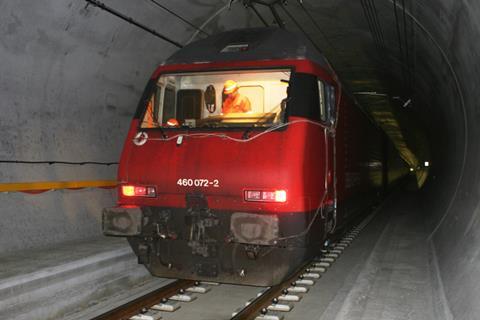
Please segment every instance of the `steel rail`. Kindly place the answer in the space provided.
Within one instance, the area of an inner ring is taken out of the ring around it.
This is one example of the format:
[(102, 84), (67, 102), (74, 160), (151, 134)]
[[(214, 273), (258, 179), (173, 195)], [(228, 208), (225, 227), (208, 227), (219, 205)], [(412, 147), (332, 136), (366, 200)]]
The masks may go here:
[[(288, 292), (288, 288), (296, 285), (297, 279), (302, 279), (302, 275), (306, 272), (308, 268), (315, 260), (314, 258), (304, 263), (286, 280), (279, 284), (269, 288), (261, 295), (252, 301), (248, 305), (233, 316), (230, 320), (253, 320), (261, 314), (268, 314), (268, 308), (269, 306), (278, 302), (276, 298), (285, 293)], [(349, 231), (346, 231), (346, 227), (342, 228), (342, 231), (332, 234), (329, 240), (334, 243), (344, 239), (350, 243), (366, 225), (372, 220), (375, 215), (375, 213), (364, 218), (353, 228)]]
[(266, 312), (268, 306), (272, 304), (273, 299), (278, 297), (283, 293), (298, 279), (301, 274), (305, 273), (305, 269), (313, 262), (309, 261), (301, 265), (293, 275), (288, 278), (283, 282), (277, 285), (271, 287), (260, 296), (255, 299), (247, 306), (230, 319), (233, 320), (249, 320), (254, 319), (263, 312)]
[(165, 286), (144, 295), (125, 304), (107, 312), (92, 319), (93, 320), (126, 320), (140, 313), (144, 310), (160, 302), (164, 299), (168, 298), (178, 293), (181, 289), (185, 289), (195, 284), (195, 281), (191, 280), (177, 280)]

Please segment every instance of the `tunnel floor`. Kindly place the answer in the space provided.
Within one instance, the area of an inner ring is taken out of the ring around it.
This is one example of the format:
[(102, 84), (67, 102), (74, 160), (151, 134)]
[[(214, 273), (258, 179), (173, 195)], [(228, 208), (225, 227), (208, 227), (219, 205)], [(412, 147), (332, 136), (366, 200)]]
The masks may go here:
[(297, 309), (293, 311), (292, 319), (343, 319), (347, 320), (388, 319), (418, 319), (446, 319), (447, 314), (434, 257), (424, 220), (425, 213), (420, 210), (418, 196), (413, 193), (398, 193), (391, 196), (379, 209), (375, 219), (367, 226), (353, 244), (326, 274), (305, 298)]
[[(447, 319), (451, 317), (448, 313), (440, 283), (434, 255), (423, 218), (425, 214), (419, 207), (419, 198), (415, 193), (402, 191), (392, 194), (377, 210), (374, 218), (347, 249), (291, 311), (285, 314), (286, 319), (342, 319), (351, 320), (384, 319), (402, 320)], [(119, 299), (127, 301), (130, 288), (135, 288), (137, 282), (143, 282), (145, 288), (162, 286), (166, 279), (151, 278), (141, 266), (136, 265), (135, 258), (126, 244), (109, 239), (93, 243), (77, 244), (72, 247), (24, 256), (22, 265), (6, 259), (0, 281), (5, 292), (15, 287), (18, 292), (13, 301), (7, 292), (0, 299), (0, 305), (4, 305), (4, 311), (0, 315), (11, 317), (18, 311), (18, 319), (29, 318), (39, 309), (43, 319), (54, 319), (63, 313), (62, 318), (76, 319), (87, 319), (119, 303)], [(233, 311), (240, 307), (261, 289), (254, 287), (222, 285), (214, 287), (208, 294), (198, 296), (197, 300), (173, 313), (162, 313), (162, 319), (229, 319)], [(64, 262), (63, 266), (50, 265), (52, 261)], [(56, 310), (56, 315), (49, 315), (47, 310)], [(69, 273), (64, 267), (68, 265), (73, 271)], [(137, 286), (136, 294), (141, 294), (141, 287)], [(35, 271), (35, 265), (44, 267)], [(84, 254), (86, 259), (77, 259)]]
[(143, 266), (137, 265), (137, 259), (124, 239), (110, 238), (102, 238), (88, 241), (74, 241), (50, 248), (25, 250), (14, 254), (0, 256), (0, 320), (55, 319), (89, 319), (97, 313), (101, 312), (103, 307), (111, 308), (112, 304), (125, 303), (137, 295), (141, 295), (146, 291), (155, 289), (165, 285), (166, 280), (150, 276)]
[[(420, 320), (449, 318), (445, 305), (434, 257), (423, 218), (425, 215), (418, 206), (419, 200), (415, 193), (400, 192), (390, 196), (378, 210), (375, 217), (354, 242), (325, 274), (295, 306), (291, 312), (285, 314), (285, 319), (358, 320), (372, 320), (385, 319), (398, 320), (411, 319)], [(244, 302), (260, 290), (252, 288), (223, 285), (213, 289), (211, 293), (202, 296), (190, 306), (182, 308), (173, 314), (162, 314), (163, 319), (229, 319), (232, 311), (241, 305), (237, 298), (244, 296)]]

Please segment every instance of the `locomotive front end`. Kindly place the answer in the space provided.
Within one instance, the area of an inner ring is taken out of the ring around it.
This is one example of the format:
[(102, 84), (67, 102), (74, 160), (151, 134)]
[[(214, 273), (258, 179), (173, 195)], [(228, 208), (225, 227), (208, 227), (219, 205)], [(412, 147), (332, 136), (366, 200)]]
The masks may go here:
[[(321, 219), (317, 219), (320, 195), (305, 194), (307, 189), (323, 190), (325, 158), (321, 151), (323, 147), (316, 142), (316, 152), (306, 152), (308, 136), (322, 136), (322, 127), (309, 128), (306, 124), (287, 124), (287, 91), (292, 73), (290, 68), (275, 67), (216, 71), (165, 71), (148, 86), (141, 110), (132, 124), (123, 151), (119, 169), (119, 207), (105, 209), (103, 215), (103, 230), (106, 235), (127, 237), (140, 262), (155, 276), (268, 286), (279, 283), (303, 261), (313, 255), (312, 246), (319, 248), (324, 236), (322, 232), (308, 232), (316, 221), (315, 229), (320, 230)], [(305, 164), (319, 167), (313, 174), (316, 179), (306, 182)]]

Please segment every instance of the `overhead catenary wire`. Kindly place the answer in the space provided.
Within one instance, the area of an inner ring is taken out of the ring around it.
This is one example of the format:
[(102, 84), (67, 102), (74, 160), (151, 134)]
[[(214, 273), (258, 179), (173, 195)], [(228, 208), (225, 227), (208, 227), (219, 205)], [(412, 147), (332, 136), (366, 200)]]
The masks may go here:
[[(283, 21), (275, 8), (276, 7), (272, 4), (273, 5), (269, 5), (269, 7), (271, 11), (273, 16), (274, 16), (275, 20), (279, 26), (280, 28), (285, 29), (285, 25), (284, 21)], [(283, 8), (283, 5), (282, 6)]]
[(385, 42), (382, 28), (379, 20), (378, 13), (375, 3), (375, 0), (370, 0), (366, 2), (369, 4), (371, 12), (372, 12), (373, 20), (377, 29), (377, 32), (381, 43), (384, 48), (385, 46)]
[(411, 78), (410, 71), (410, 60), (409, 47), (409, 43), (407, 29), (406, 9), (405, 4), (405, 0), (402, 0), (402, 12), (403, 26), (404, 40), (405, 54), (407, 71), (409, 75), (409, 86), (410, 84), (410, 76)]
[(376, 31), (373, 26), (371, 17), (370, 16), (370, 12), (367, 8), (366, 3), (365, 5), (365, 0), (361, 0), (361, 2), (360, 2), (362, 7), (365, 19), (367, 21), (368, 27), (369, 29), (376, 46), (378, 46), (378, 40)]
[(315, 27), (320, 34), (322, 35), (326, 42), (335, 52), (337, 51), (330, 40), (326, 35), (324, 31), (317, 22), (312, 15), (305, 7), (302, 0), (297, 0), (297, 2), (302, 10), (306, 15)]
[(410, 63), (411, 82), (410, 87), (411, 85), (411, 93), (412, 104), (413, 106), (416, 101), (417, 87), (417, 79), (418, 75), (416, 69), (417, 62), (416, 49), (416, 45), (415, 40), (416, 42), (415, 33), (411, 38), (411, 65)]
[[(319, 52), (322, 52), (321, 48), (319, 47), (313, 39), (306, 31), (293, 15), (285, 7), (283, 3), (280, 3), (280, 7), (282, 8), (285, 13), (292, 21), (297, 27), (312, 44)], [(335, 80), (339, 88), (339, 97), (341, 97), (341, 84), (339, 78), (330, 62), (329, 62), (327, 58), (325, 58), (325, 60), (329, 68), (332, 73)]]
[(361, 0), (361, 4), (363, 9), (364, 15), (368, 25), (371, 34), (378, 51), (380, 54), (384, 54), (385, 46), (382, 29), (378, 19), (378, 13), (375, 6), (371, 4), (371, 0)]
[(202, 33), (208, 36), (210, 35), (210, 34), (199, 27), (195, 25), (191, 22), (185, 18), (181, 16), (172, 10), (168, 8), (164, 5), (160, 3), (156, 0), (148, 0), (153, 4), (167, 12), (176, 17), (190, 26)]
[[(224, 11), (231, 8), (231, 5), (237, 0), (230, 0), (230, 2), (225, 4), (215, 12), (204, 22), (202, 24), (200, 27), (200, 29), (204, 29), (209, 23), (217, 17), (221, 15)], [(197, 30), (196, 30), (189, 39), (186, 43), (187, 45), (193, 42), (200, 32)]]
[(256, 15), (262, 22), (266, 27), (268, 27), (270, 26), (266, 20), (263, 17), (254, 5), (253, 3), (250, 3), (246, 5), (248, 8), (252, 9), (252, 10)]
[(404, 85), (404, 88), (407, 89), (408, 85), (407, 75), (406, 72), (405, 68), (407, 67), (406, 64), (405, 57), (401, 32), (400, 23), (397, 10), (397, 0), (393, 0), (393, 8), (394, 12), (395, 22), (397, 37), (398, 46), (400, 54), (401, 67), (401, 71)]
[[(414, 92), (415, 72), (414, 68), (415, 60), (414, 52), (415, 41), (414, 43), (415, 32), (413, 23), (410, 18), (410, 32), (407, 20), (407, 11), (405, 0), (401, 0), (402, 6), (397, 6), (399, 0), (393, 0), (393, 8), (395, 16), (395, 20), (400, 56), (404, 86), (406, 93), (413, 97)], [(399, 7), (402, 15), (401, 20), (398, 13)], [(412, 5), (412, 1), (410, 1), (410, 8)]]
[(378, 18), (378, 12), (374, 0), (361, 0), (361, 5), (363, 9), (364, 16), (371, 34), (378, 55), (380, 59), (378, 64), (381, 69), (388, 73), (389, 67), (386, 62), (387, 51), (383, 33), (382, 27)]
[[(353, 68), (349, 59), (345, 59), (343, 56), (332, 43), (329, 38), (325, 33), (323, 29), (319, 24), (312, 14), (305, 6), (303, 0), (297, 0), (297, 3), (324, 39), (326, 44), (332, 49), (333, 55), (339, 59), (344, 66), (351, 70)], [(325, 57), (325, 59), (332, 73), (333, 73), (340, 90), (341, 92), (342, 87), (347, 87), (347, 92), (351, 92), (350, 88), (341, 82), (340, 78), (336, 72), (336, 70), (333, 66), (329, 59)], [(360, 106), (360, 103), (352, 96), (356, 103)], [(360, 108), (364, 109), (363, 107)]]
[[(415, 94), (416, 78), (416, 62), (417, 64), (416, 57), (416, 34), (415, 30), (416, 30), (413, 20), (414, 19), (409, 19), (410, 23), (410, 37), (412, 45), (411, 44), (412, 49), (411, 56), (412, 54), (411, 63), (411, 83), (412, 93), (412, 97), (413, 99)], [(413, 13), (413, 5), (414, 1), (410, 0), (410, 2), (409, 11)], [(404, 12), (406, 16), (407, 14), (406, 9), (404, 9)]]
[[(413, 95), (413, 89), (414, 91), (413, 83), (412, 85), (414, 75), (412, 69), (412, 64), (410, 48), (411, 47), (410, 42), (413, 42), (413, 38), (410, 38), (407, 29), (408, 29), (407, 22), (406, 9), (405, 0), (402, 0), (402, 15), (403, 19), (404, 39), (404, 43), (406, 50), (405, 49), (406, 57), (406, 63), (408, 79), (408, 88), (410, 95)], [(411, 0), (410, 3), (411, 5)]]
[(153, 29), (142, 24), (138, 22), (132, 18), (112, 8), (97, 0), (85, 0), (86, 2), (107, 12), (131, 24), (136, 26), (141, 29), (179, 48), (183, 48), (183, 45), (176, 41), (160, 33)]
[(295, 18), (285, 7), (283, 4), (280, 4), (280, 6), (285, 13), (290, 19), (312, 44), (319, 52), (322, 52), (321, 48), (317, 45), (313, 39), (306, 31), (302, 26)]
[[(284, 4), (285, 3), (281, 2), (279, 4), (285, 13), (293, 22), (318, 51), (322, 52), (321, 48), (319, 47), (313, 39), (306, 31), (290, 12), (286, 9)], [(327, 62), (328, 67), (332, 73), (334, 80), (338, 87), (338, 92), (337, 107), (337, 111), (339, 107), (341, 102), (342, 92), (342, 84), (335, 70), (329, 61), (325, 58), (326, 64)], [(337, 123), (338, 122), (335, 122), (335, 127)], [(273, 8), (273, 5), (270, 6)]]

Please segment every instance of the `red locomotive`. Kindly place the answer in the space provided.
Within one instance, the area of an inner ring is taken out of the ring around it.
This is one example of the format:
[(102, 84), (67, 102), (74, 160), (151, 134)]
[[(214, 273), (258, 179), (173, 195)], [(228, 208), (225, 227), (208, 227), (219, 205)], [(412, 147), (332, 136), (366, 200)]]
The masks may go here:
[(384, 186), (385, 169), (383, 148), (384, 136), (344, 92), (324, 57), (300, 37), (278, 28), (230, 30), (193, 43), (178, 51), (155, 71), (144, 93), (130, 127), (121, 158), (118, 175), (119, 184), (118, 207), (105, 209), (103, 215), (103, 230), (106, 235), (127, 237), (140, 262), (155, 276), (268, 286), (279, 283), (304, 261), (319, 252), (328, 235), (354, 217), (372, 201)]

